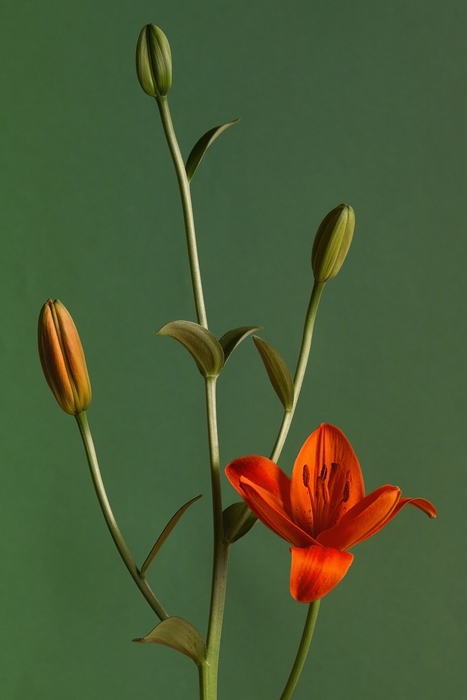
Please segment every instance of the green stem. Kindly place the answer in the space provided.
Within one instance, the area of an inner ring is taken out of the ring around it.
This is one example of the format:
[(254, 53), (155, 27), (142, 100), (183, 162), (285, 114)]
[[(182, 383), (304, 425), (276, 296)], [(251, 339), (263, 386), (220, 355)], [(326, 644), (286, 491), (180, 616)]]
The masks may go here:
[(156, 98), (164, 131), (175, 168), (180, 192), (185, 226), (187, 245), (193, 290), (198, 323), (208, 329), (207, 315), (205, 307), (199, 261), (197, 249), (196, 236), (190, 187), (186, 172), (184, 163), (175, 133), (171, 116), (167, 96), (163, 96)]
[(270, 457), (272, 461), (277, 462), (280, 456), (290, 428), (301, 390), (306, 370), (311, 348), (314, 326), (320, 299), (325, 284), (315, 281), (307, 311), (301, 345), (294, 378), (294, 400), (291, 410), (285, 411), (280, 429), (273, 449)]
[(212, 492), (214, 543), (212, 580), (210, 610), (207, 637), (207, 656), (204, 671), (204, 684), (202, 700), (217, 700), (217, 682), (220, 647), (225, 602), (227, 578), (228, 555), (229, 547), (224, 538), (223, 515), (220, 469), (220, 462), (217, 423), (216, 398), (216, 377), (206, 377), (206, 397)]
[[(304, 327), (301, 346), (294, 378), (294, 401), (291, 409), (284, 412), (282, 421), (270, 458), (274, 463), (278, 461), (287, 437), (294, 415), (300, 394), (310, 353), (313, 335), (314, 326), (320, 300), (325, 283), (315, 281), (307, 311)], [(230, 539), (233, 540), (250, 515), (251, 511), (246, 504), (239, 516), (234, 528), (231, 529)]]
[(75, 415), (85, 449), (87, 459), (98, 500), (107, 525), (116, 546), (129, 572), (143, 595), (160, 620), (166, 619), (168, 615), (146, 581), (141, 575), (129, 550), (114, 517), (104, 486), (100, 471), (91, 433), (85, 411)]
[(282, 694), (279, 700), (289, 700), (296, 686), (304, 666), (309, 649), (313, 634), (320, 606), (320, 600), (310, 603), (304, 628), (294, 664)]

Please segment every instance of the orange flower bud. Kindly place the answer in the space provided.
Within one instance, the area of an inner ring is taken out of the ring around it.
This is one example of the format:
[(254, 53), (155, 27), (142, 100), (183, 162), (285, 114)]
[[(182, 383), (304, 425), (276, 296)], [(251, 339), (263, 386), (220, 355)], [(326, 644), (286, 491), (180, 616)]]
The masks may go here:
[(91, 388), (84, 353), (76, 327), (67, 309), (57, 300), (53, 301), (49, 299), (42, 308), (39, 316), (38, 331), (38, 340), (39, 352), (42, 368), (48, 384), (61, 408), (68, 414), (73, 415), (86, 410), (91, 402)]

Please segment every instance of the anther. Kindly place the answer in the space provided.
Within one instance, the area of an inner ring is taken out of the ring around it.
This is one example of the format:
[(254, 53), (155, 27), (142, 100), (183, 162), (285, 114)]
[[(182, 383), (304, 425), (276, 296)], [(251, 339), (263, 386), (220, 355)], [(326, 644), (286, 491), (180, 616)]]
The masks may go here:
[(303, 482), (305, 487), (308, 488), (309, 484), (310, 476), (310, 472), (309, 468), (307, 464), (306, 463), (303, 467), (302, 476)]

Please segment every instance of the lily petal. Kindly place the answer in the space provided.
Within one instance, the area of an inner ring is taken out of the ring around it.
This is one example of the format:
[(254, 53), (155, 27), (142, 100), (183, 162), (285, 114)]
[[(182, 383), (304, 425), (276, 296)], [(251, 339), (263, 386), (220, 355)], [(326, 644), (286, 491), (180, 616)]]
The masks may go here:
[(307, 547), (317, 543), (310, 535), (299, 528), (292, 520), (288, 514), (284, 511), (282, 503), (270, 492), (253, 483), (247, 479), (241, 476), (240, 483), (241, 493), (248, 506), (267, 527), (284, 539), (290, 543), (298, 547)]
[(364, 497), (364, 487), (363, 478), (359, 463), (351, 445), (343, 433), (335, 426), (328, 424), (322, 424), (308, 438), (301, 449), (294, 465), (291, 482), (291, 504), (293, 518), (300, 527), (311, 532), (316, 536), (320, 531), (329, 529), (342, 515), (342, 505), (347, 510), (351, 508)]
[(353, 560), (353, 555), (330, 547), (313, 546), (305, 548), (291, 548), (292, 560), (290, 583), (291, 594), (299, 602), (308, 603), (320, 599), (326, 595), (340, 582), (347, 572)]
[(321, 533), (317, 538), (321, 545), (335, 548), (343, 551), (373, 535), (389, 522), (400, 499), (400, 488), (389, 485), (385, 485), (374, 491), (363, 499), (343, 515), (339, 522), (331, 528)]
[(226, 475), (232, 485), (243, 498), (244, 493), (240, 486), (240, 479), (245, 478), (268, 492), (281, 503), (281, 506), (285, 513), (290, 514), (290, 479), (276, 464), (269, 459), (262, 456), (253, 455), (236, 459), (229, 464), (225, 470)]
[(408, 498), (404, 497), (403, 499), (402, 497), (391, 515), (391, 520), (405, 505), (409, 504), (414, 506), (418, 508), (427, 514), (431, 518), (436, 518), (437, 514), (437, 510), (431, 502), (426, 499), (420, 498)]

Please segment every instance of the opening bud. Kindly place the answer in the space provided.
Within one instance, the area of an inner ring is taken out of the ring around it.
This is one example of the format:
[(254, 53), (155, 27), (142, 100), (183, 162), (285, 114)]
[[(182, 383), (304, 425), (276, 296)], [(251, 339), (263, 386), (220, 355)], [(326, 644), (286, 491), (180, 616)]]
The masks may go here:
[(340, 204), (326, 215), (319, 227), (314, 240), (312, 251), (312, 268), (315, 279), (319, 282), (326, 282), (336, 276), (340, 269), (348, 252), (352, 239), (355, 226), (355, 216), (353, 208), (346, 204)]
[(40, 360), (45, 377), (50, 388), (60, 406), (67, 414), (74, 415), (87, 409), (90, 403), (92, 394), (83, 348), (75, 325), (71, 316), (65, 307), (57, 300), (53, 301), (49, 299), (42, 308), (39, 316), (38, 331), (38, 343)]
[(137, 44), (136, 55), (136, 68), (138, 79), (142, 88), (149, 96), (154, 97), (165, 96), (170, 89), (172, 82), (172, 62), (170, 46), (167, 37), (161, 29), (152, 23), (144, 26), (140, 33)]

